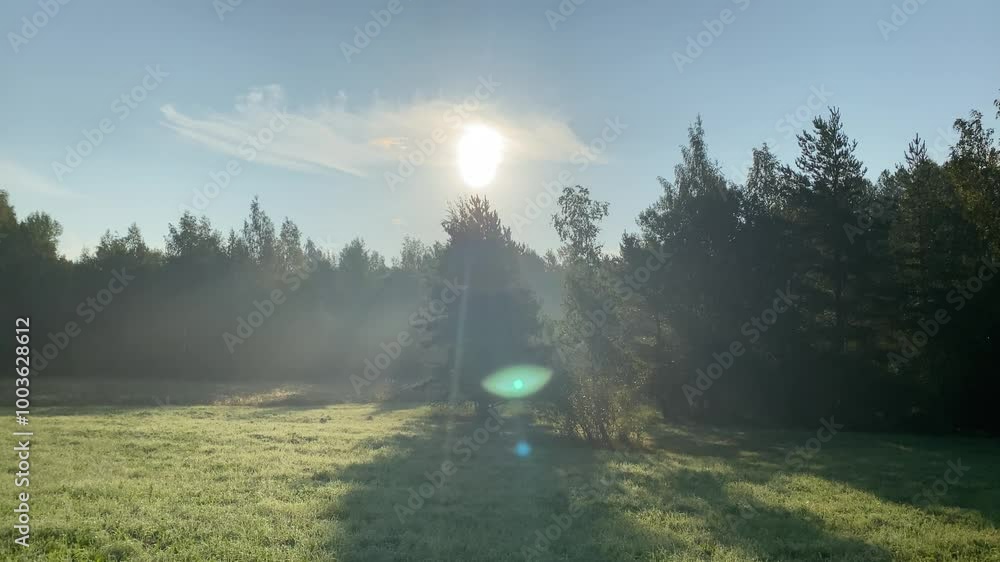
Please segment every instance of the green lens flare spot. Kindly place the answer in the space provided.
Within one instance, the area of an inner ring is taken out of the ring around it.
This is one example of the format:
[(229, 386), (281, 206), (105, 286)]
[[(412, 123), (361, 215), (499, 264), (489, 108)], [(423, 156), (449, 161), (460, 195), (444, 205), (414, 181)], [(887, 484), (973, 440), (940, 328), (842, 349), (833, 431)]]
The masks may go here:
[(486, 377), (482, 382), (483, 388), (490, 393), (503, 398), (521, 398), (535, 394), (543, 388), (552, 378), (552, 370), (543, 367), (534, 365), (515, 365), (496, 372)]

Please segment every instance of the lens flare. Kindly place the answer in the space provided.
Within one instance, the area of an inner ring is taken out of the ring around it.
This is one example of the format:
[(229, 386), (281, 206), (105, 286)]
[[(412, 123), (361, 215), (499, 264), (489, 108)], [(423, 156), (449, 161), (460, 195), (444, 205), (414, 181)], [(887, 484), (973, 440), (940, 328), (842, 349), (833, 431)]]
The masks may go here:
[(541, 390), (550, 380), (552, 376), (552, 370), (536, 365), (516, 365), (503, 369), (488, 376), (482, 381), (482, 385), (485, 390), (497, 396), (508, 399), (523, 398), (534, 394)]
[(532, 448), (530, 444), (524, 440), (520, 440), (515, 446), (514, 450), (516, 455), (523, 458), (528, 456), (532, 453)]

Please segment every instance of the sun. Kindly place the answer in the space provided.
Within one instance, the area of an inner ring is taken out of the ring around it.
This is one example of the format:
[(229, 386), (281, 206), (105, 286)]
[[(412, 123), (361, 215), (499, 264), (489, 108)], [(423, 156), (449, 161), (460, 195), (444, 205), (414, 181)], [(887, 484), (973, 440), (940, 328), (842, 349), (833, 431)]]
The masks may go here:
[(477, 124), (466, 127), (457, 145), (457, 160), (458, 168), (464, 182), (471, 188), (482, 188), (490, 184), (494, 179), (499, 165), (503, 156), (503, 138), (498, 132), (488, 126)]

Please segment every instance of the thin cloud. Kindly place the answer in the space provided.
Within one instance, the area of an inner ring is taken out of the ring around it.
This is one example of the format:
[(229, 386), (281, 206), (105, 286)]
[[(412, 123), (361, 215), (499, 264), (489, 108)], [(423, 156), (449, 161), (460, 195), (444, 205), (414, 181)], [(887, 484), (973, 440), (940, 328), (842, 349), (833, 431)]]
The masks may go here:
[[(161, 107), (162, 125), (188, 140), (224, 154), (249, 160), (248, 139), (277, 123), (274, 138), (254, 154), (253, 161), (297, 171), (319, 173), (339, 172), (361, 177), (373, 176), (396, 166), (400, 159), (423, 148), (426, 163), (432, 165), (452, 164), (453, 156), (450, 149), (466, 124), (484, 123), (496, 128), (505, 137), (505, 158), (506, 162), (527, 161), (569, 162), (572, 155), (585, 147), (568, 125), (551, 117), (532, 115), (502, 115), (495, 106), (483, 104), (471, 111), (463, 110), (460, 102), (438, 99), (391, 105), (377, 99), (362, 110), (349, 111), (347, 97), (341, 91), (334, 101), (298, 110), (289, 110), (283, 89), (277, 85), (255, 88), (237, 98), (232, 109), (224, 113), (210, 113), (201, 117), (183, 113), (170, 103)], [(433, 134), (437, 128), (444, 132), (444, 142), (435, 142)]]
[(33, 193), (57, 197), (77, 198), (81, 195), (54, 184), (45, 177), (35, 173), (12, 161), (0, 159), (0, 188), (13, 193)]

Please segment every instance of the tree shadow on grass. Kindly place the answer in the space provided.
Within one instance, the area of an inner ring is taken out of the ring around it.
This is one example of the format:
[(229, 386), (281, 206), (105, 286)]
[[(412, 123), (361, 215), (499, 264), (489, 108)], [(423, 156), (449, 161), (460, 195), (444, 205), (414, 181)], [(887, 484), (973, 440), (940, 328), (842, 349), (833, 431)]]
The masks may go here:
[[(505, 418), (498, 433), (484, 433), (487, 422), (458, 418), (443, 419), (426, 416), (407, 425), (409, 433), (379, 440), (376, 446), (386, 453), (374, 455), (367, 463), (352, 465), (332, 475), (338, 482), (347, 483), (350, 490), (331, 505), (324, 515), (334, 523), (324, 550), (340, 560), (436, 560), (477, 561), (524, 560), (528, 552), (538, 559), (602, 560), (595, 527), (608, 514), (604, 499), (608, 493), (599, 473), (602, 463), (594, 450), (583, 446), (568, 446), (565, 441), (518, 426), (517, 418)], [(520, 441), (532, 444), (530, 452), (522, 444), (521, 457), (515, 452)], [(479, 448), (471, 451), (468, 440)]]
[(917, 508), (934, 515), (942, 515), (949, 509), (964, 510), (974, 517), (994, 526), (1000, 525), (1000, 488), (996, 487), (995, 473), (1000, 464), (1000, 451), (997, 439), (913, 435), (840, 432), (816, 451), (808, 451), (809, 441), (816, 443), (816, 433), (789, 431), (756, 432), (753, 438), (740, 441), (740, 447), (759, 451), (761, 459), (789, 471), (791, 458), (796, 471), (810, 474), (831, 482), (838, 482), (894, 503)]
[(996, 472), (1000, 464), (1000, 451), (996, 439), (877, 434), (843, 434), (830, 443), (829, 454), (824, 450), (813, 456), (802, 469), (824, 479), (841, 482), (870, 493), (884, 500), (921, 509), (932, 515), (954, 517), (945, 513), (951, 510), (963, 510), (987, 525), (1000, 526), (1000, 488), (996, 484)]
[[(624, 453), (600, 451), (543, 432), (517, 427), (517, 419), (506, 419), (499, 433), (493, 433), (471, 454), (452, 446), (460, 438), (474, 439), (483, 422), (426, 415), (406, 424), (406, 433), (374, 439), (362, 446), (375, 451), (365, 461), (322, 476), (318, 485), (338, 485), (346, 488), (321, 516), (329, 522), (329, 539), (321, 546), (324, 554), (340, 560), (659, 560), (686, 556), (693, 559), (772, 560), (844, 559), (878, 561), (891, 559), (884, 549), (827, 529), (818, 517), (806, 511), (789, 511), (731, 495), (726, 480), (713, 472), (684, 466), (684, 460), (719, 456), (735, 463), (762, 462), (759, 458), (745, 459), (745, 452), (729, 448), (719, 434), (703, 440), (683, 432), (665, 436), (674, 449)], [(522, 457), (515, 454), (515, 445), (521, 440), (531, 443), (532, 451)], [(764, 483), (775, 467), (761, 464), (757, 478)], [(445, 476), (446, 460), (454, 464), (454, 472)]]
[[(1000, 464), (1000, 453), (989, 440), (977, 439), (858, 433), (839, 433), (817, 450), (809, 452), (807, 443), (816, 436), (815, 432), (789, 431), (746, 431), (674, 427), (665, 429), (658, 435), (657, 446), (667, 450), (716, 459), (726, 464), (739, 479), (751, 484), (771, 486), (784, 490), (780, 477), (800, 475), (817, 478), (829, 484), (819, 486), (834, 494), (856, 491), (904, 508), (918, 509), (935, 518), (940, 525), (960, 525), (968, 530), (996, 528), (1000, 506), (1000, 493), (995, 484), (995, 470)], [(738, 494), (719, 505), (739, 505), (739, 509), (728, 514), (731, 522), (744, 529), (755, 529), (754, 534), (779, 532), (788, 511), (762, 505), (753, 498)], [(860, 505), (855, 521), (870, 525), (886, 524), (887, 515), (870, 517)], [(960, 460), (969, 469), (956, 482), (946, 485), (945, 475), (955, 480), (955, 472), (947, 473)], [(812, 517), (807, 511), (796, 514), (796, 525)]]
[[(490, 492), (488, 477), (491, 462), (498, 454), (497, 449), (509, 447), (503, 435), (488, 432), (488, 437), (475, 452), (470, 446), (459, 454), (451, 451), (449, 435), (458, 433), (471, 435), (476, 428), (467, 422), (448, 423), (426, 414), (406, 423), (407, 433), (374, 439), (361, 445), (374, 451), (365, 462), (350, 465), (332, 475), (338, 484), (346, 484), (348, 491), (337, 499), (323, 515), (334, 522), (329, 540), (322, 546), (338, 560), (403, 560), (463, 558), (478, 548), (474, 541), (462, 541), (461, 537), (470, 537), (468, 528), (489, 522), (489, 505), (484, 496)], [(446, 521), (455, 522), (452, 529), (445, 528), (441, 523)], [(451, 461), (446, 475), (442, 467), (444, 461)], [(425, 498), (417, 492), (423, 484)]]
[[(694, 520), (693, 528), (699, 530), (686, 537), (685, 549), (713, 559), (754, 560), (849, 560), (879, 562), (892, 560), (891, 554), (883, 548), (855, 537), (844, 536), (810, 511), (766, 504), (752, 496), (742, 495), (731, 490), (732, 481), (713, 472), (681, 468), (664, 474), (635, 479), (636, 489), (664, 491), (663, 511), (674, 514), (682, 521)], [(762, 477), (755, 483), (767, 484), (767, 477)]]

